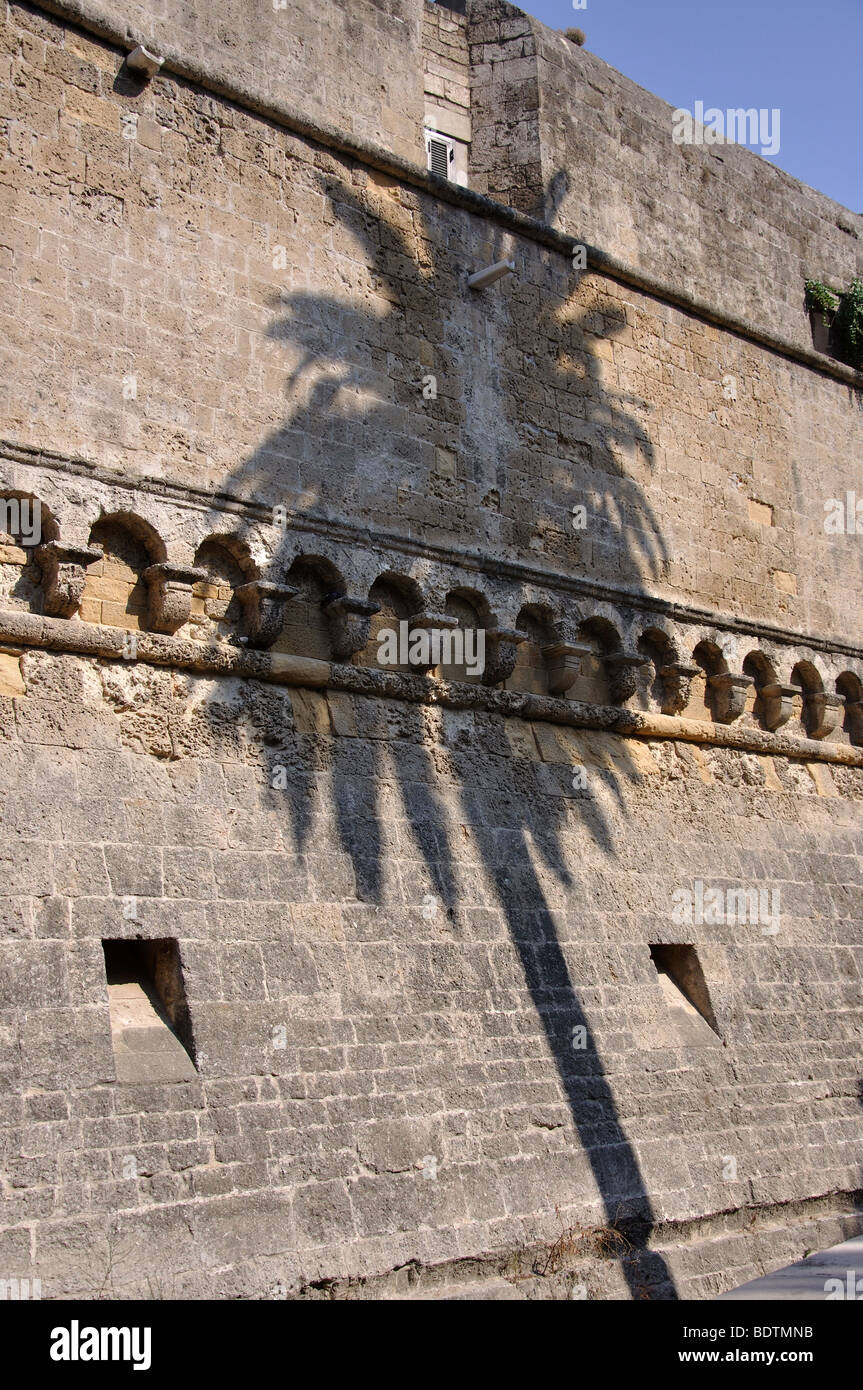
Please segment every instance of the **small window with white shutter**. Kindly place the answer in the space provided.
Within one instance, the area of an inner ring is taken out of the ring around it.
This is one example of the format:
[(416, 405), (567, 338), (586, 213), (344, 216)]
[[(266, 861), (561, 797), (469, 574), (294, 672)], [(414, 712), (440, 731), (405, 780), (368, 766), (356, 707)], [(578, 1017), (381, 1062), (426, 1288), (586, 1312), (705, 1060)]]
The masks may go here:
[(434, 131), (426, 129), (425, 133), (427, 160), (427, 166), (430, 172), (441, 178), (450, 179), (454, 177), (455, 148), (453, 139)]

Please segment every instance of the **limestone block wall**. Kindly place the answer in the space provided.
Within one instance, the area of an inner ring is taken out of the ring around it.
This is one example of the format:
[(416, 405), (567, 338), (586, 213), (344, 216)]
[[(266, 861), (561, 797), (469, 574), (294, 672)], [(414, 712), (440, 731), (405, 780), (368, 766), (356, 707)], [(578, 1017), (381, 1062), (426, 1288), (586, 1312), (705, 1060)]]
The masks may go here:
[[(863, 271), (863, 217), (799, 182), (766, 159), (739, 146), (676, 145), (672, 139), (672, 107), (625, 77), (588, 48), (581, 48), (503, 0), (472, 0), (468, 35), (471, 53), (473, 110), (472, 185), (551, 221), (582, 240), (731, 316), (811, 350), (812, 338), (803, 289), (806, 278), (822, 278), (845, 287)], [(701, 93), (707, 108), (716, 105), (717, 93)], [(762, 106), (756, 89), (747, 105)]]
[[(0, 502), (26, 498), (39, 510), (41, 548), (8, 523), (0, 548), (0, 1274), (42, 1278), (45, 1296), (367, 1296), (485, 1276), (546, 1296), (708, 1295), (859, 1229), (863, 658), (859, 635), (860, 536), (824, 531), (825, 502), (855, 489), (863, 423), (854, 386), (606, 274), (575, 275), (565, 249), (486, 203), (348, 156), (170, 71), (138, 91), (121, 81), (122, 48), (26, 3), (10, 3), (0, 23), (0, 353)], [(149, 1084), (118, 1079), (103, 942), (177, 942), (193, 1078)], [(483, 629), (495, 664), (474, 684), (379, 669), (374, 635), (382, 622), (437, 613)], [(674, 894), (696, 886), (771, 895), (765, 920), (675, 922)], [(703, 981), (711, 1009), (684, 1029), (650, 947), (688, 947), (685, 978)], [(514, 176), (556, 195), (543, 110), (519, 93), (502, 116), (533, 111), (538, 169), (512, 145)], [(229, 42), (226, 29), (194, 26), (186, 9), (164, 11), (191, 54)], [(467, 273), (509, 255), (518, 274), (480, 296), (466, 289)], [(345, 9), (331, 5), (308, 41), (326, 46)], [(421, 132), (423, 61), (410, 39), (417, 131)], [(368, 5), (361, 18), (389, 26), (402, 12)], [(523, 25), (521, 16), (488, 8), (489, 23)], [(357, 63), (357, 112), (370, 69)]]
[[(855, 490), (863, 420), (848, 386), (603, 276), (575, 274), (565, 254), (334, 154), (192, 87), (161, 77), (135, 98), (113, 88), (121, 53), (20, 5), (12, 5), (1, 33), (10, 77), (3, 205), (5, 284), (0, 399), (6, 439), (106, 467), (128, 477), (156, 477), (243, 499), (326, 527), (327, 519), (481, 553), (492, 559), (661, 595), (847, 642), (855, 632), (861, 552), (854, 535), (825, 535), (825, 503)], [(516, 258), (517, 277), (481, 295), (466, 290), (467, 273), (506, 254)], [(67, 56), (69, 76), (53, 75), (59, 53)], [(585, 529), (572, 525), (576, 506), (587, 509)]]
[[(185, 0), (104, 0), (79, 6), (74, 1), (45, 9), (116, 27), (128, 35), (127, 52), (140, 41), (162, 55), (182, 55), (183, 65), (193, 76), (205, 69), (216, 82), (240, 87), (248, 97), (281, 101), (309, 120), (321, 122), (415, 160), (422, 158), (421, 0), (380, 0), (359, 6), (348, 0), (330, 0), (323, 6), (308, 0), (221, 0), (217, 7)], [(95, 99), (89, 106), (97, 114), (101, 105)], [(91, 96), (98, 97), (98, 87), (89, 88)], [(74, 60), (64, 70), (75, 72)]]
[[(528, 1250), (573, 1228), (588, 1234), (618, 1220), (641, 1245), (628, 1264), (599, 1259), (588, 1240), (551, 1288), (587, 1280), (594, 1296), (716, 1292), (799, 1250), (818, 1234), (850, 1229), (841, 1204), (859, 1185), (861, 770), (610, 735), (413, 700), (299, 689), (28, 648), (20, 659), (25, 692), (3, 700), (3, 1232), (4, 1267), (41, 1276), (46, 1297), (111, 1290), (153, 1296), (313, 1294), (315, 1282), (379, 1277), (405, 1262), (452, 1267), (479, 1256), (516, 1278), (536, 1275)], [(177, 938), (196, 1045), (196, 1078), (156, 1085), (116, 1081), (101, 939)], [(757, 883), (781, 895), (781, 930), (767, 935), (758, 924), (686, 927), (699, 953), (720, 1036), (685, 1042), (671, 1021), (648, 945), (681, 937), (669, 920), (671, 890), (700, 878), (711, 884)], [(752, 1207), (747, 1236), (719, 1214)], [(756, 1212), (785, 1207), (778, 1233)], [(585, 788), (572, 791), (572, 764), (587, 768)]]
[[(859, 1167), (860, 879), (860, 660), (761, 643), (785, 683), (814, 659), (846, 700), (848, 719), (820, 742), (809, 738), (799, 703), (778, 731), (764, 730), (751, 705), (732, 723), (698, 721), (698, 691), (681, 719), (662, 719), (657, 681), (669, 658), (658, 650), (629, 710), (578, 703), (595, 697), (595, 661), (565, 699), (549, 699), (543, 666), (503, 689), (445, 684), (373, 669), (365, 650), (346, 666), (310, 659), (289, 602), (273, 653), (245, 651), (197, 623), (190, 580), (188, 624), (162, 638), (85, 617), (40, 618), (38, 598), (0, 613), (2, 697), (4, 1115), (0, 1249), (17, 1277), (41, 1277), (47, 1295), (238, 1296), (376, 1296), (399, 1287), (394, 1270), (410, 1264), (415, 1288), (454, 1288), (478, 1273), (513, 1290), (563, 1298), (580, 1283), (594, 1296), (706, 1296), (854, 1230)], [(113, 1037), (102, 941), (177, 941), (194, 1043), (194, 1079), (134, 1080)], [(20, 456), (17, 466), (51, 502), (58, 535), (127, 504), (126, 524), (178, 568), (224, 541), (238, 558), (251, 517), (90, 477), (84, 513), (73, 469)], [(683, 940), (698, 954), (717, 1031), (681, 1029), (650, 948)], [(674, 921), (675, 894), (707, 888), (769, 895), (769, 913), (730, 921)], [(343, 589), (385, 597), (373, 574), (392, 573), (394, 554), (343, 550)], [(413, 607), (432, 609), (468, 576), (415, 562)], [(662, 639), (656, 615), (616, 612), (625, 650), (646, 655)], [(681, 624), (665, 632), (686, 671), (712, 634)], [(497, 579), (488, 614), (508, 626), (525, 591)], [(754, 635), (713, 632), (738, 676)], [(608, 602), (561, 609), (572, 626), (614, 614)]]

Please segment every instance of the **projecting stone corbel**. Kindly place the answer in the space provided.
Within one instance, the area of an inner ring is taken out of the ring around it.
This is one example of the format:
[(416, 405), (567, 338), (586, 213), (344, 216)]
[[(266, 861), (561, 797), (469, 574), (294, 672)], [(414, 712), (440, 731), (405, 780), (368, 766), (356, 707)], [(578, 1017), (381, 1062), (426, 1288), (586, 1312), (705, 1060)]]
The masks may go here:
[(808, 736), (815, 739), (826, 739), (836, 728), (842, 716), (844, 702), (840, 696), (824, 692), (813, 692), (805, 697), (804, 718)]
[(338, 595), (322, 601), (321, 608), (329, 623), (332, 654), (334, 659), (341, 662), (347, 662), (368, 644), (372, 617), (380, 611), (380, 605), (372, 601), (344, 595)]
[(542, 648), (541, 652), (546, 666), (549, 694), (564, 697), (579, 676), (583, 658), (592, 654), (592, 649), (589, 645), (562, 641), (558, 641)]
[(148, 595), (147, 626), (151, 631), (165, 634), (175, 634), (190, 618), (193, 584), (207, 580), (206, 570), (180, 566), (163, 562), (149, 566), (143, 572), (142, 577), (147, 585)]
[(486, 658), (485, 667), (482, 677), (482, 685), (495, 686), (501, 684), (511, 676), (516, 663), (518, 646), (527, 639), (528, 634), (516, 629), (495, 628), (486, 630)]
[(857, 745), (863, 744), (863, 700), (850, 701), (845, 700), (845, 717), (846, 725), (852, 744)]
[(160, 72), (164, 62), (164, 58), (156, 52), (139, 43), (128, 55), (126, 61), (128, 68), (144, 81), (151, 79)]
[(721, 672), (712, 674), (707, 677), (707, 686), (712, 694), (713, 712), (715, 722), (729, 725), (741, 716), (745, 708), (748, 693), (755, 681), (749, 675)]
[(67, 546), (54, 540), (38, 546), (35, 553), (41, 573), (45, 612), (51, 616), (67, 618), (73, 616), (79, 609), (85, 588), (87, 567), (103, 559), (102, 551), (96, 548)]
[(663, 684), (664, 697), (662, 704), (662, 712), (669, 714), (680, 713), (689, 702), (692, 681), (702, 668), (696, 665), (683, 662), (674, 662), (660, 668), (659, 674)]
[(272, 646), (282, 631), (285, 604), (300, 591), (295, 587), (258, 579), (237, 586), (234, 592), (242, 607), (243, 620), (241, 638), (250, 647), (257, 649), (266, 649)]
[(793, 712), (793, 702), (796, 697), (802, 696), (803, 692), (799, 686), (775, 682), (760, 686), (759, 695), (764, 726), (772, 733), (787, 723)]
[(616, 706), (623, 706), (634, 693), (637, 687), (637, 674), (639, 669), (649, 664), (649, 658), (641, 654), (618, 651), (603, 654), (601, 658), (607, 674), (610, 702)]
[(445, 614), (436, 614), (420, 613), (408, 618), (408, 627), (411, 643), (415, 633), (424, 633), (428, 635), (429, 641), (428, 661), (411, 660), (411, 668), (418, 674), (428, 674), (439, 662), (434, 659), (436, 646), (440, 647), (440, 639), (443, 634), (458, 627), (458, 619)]

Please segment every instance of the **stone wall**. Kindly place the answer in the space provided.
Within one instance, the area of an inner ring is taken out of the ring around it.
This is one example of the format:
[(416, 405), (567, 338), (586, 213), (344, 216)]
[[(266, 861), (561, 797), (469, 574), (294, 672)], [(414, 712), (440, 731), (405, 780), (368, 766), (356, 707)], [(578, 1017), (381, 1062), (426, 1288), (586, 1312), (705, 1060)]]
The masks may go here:
[[(2, 200), (7, 283), (0, 396), (7, 439), (87, 459), (132, 477), (147, 475), (288, 509), (292, 516), (334, 518), (529, 566), (533, 576), (587, 574), (596, 582), (653, 593), (843, 641), (852, 638), (862, 555), (853, 535), (824, 536), (825, 502), (855, 489), (863, 423), (855, 394), (839, 383), (602, 276), (578, 276), (565, 255), (314, 146), (227, 103), (163, 77), (134, 98), (113, 89), (120, 53), (15, 5), (2, 39), (15, 81)], [(516, 257), (518, 277), (482, 295), (465, 288), (467, 273), (505, 255)], [(588, 510), (586, 529), (573, 529), (573, 506)]]
[[(142, 42), (159, 55), (175, 58), (194, 77), (206, 72), (211, 82), (240, 89), (247, 98), (281, 101), (301, 115), (415, 160), (421, 158), (422, 85), (421, 38), (422, 8), (418, 0), (374, 0), (359, 7), (350, 0), (329, 0), (324, 6), (311, 0), (219, 0), (218, 6), (195, 4), (192, 0), (104, 0), (65, 0), (44, 6), (65, 16), (82, 17), (97, 30), (120, 31), (128, 36), (126, 52)], [(73, 62), (56, 75), (74, 74)]]
[[(2, 330), (0, 500), (35, 499), (43, 546), (0, 535), (0, 667), (3, 891), (0, 897), (0, 1277), (41, 1277), (44, 1296), (378, 1296), (487, 1288), (497, 1296), (707, 1296), (859, 1229), (863, 652), (859, 644), (860, 537), (824, 532), (824, 501), (854, 489), (863, 424), (857, 389), (609, 275), (573, 273), (569, 256), (492, 205), (346, 156), (171, 71), (130, 91), (118, 46), (15, 2), (0, 25)], [(195, 1078), (151, 1085), (118, 1081), (102, 941), (177, 941)], [(379, 669), (374, 633), (383, 620), (452, 618), (486, 633), (490, 666), (474, 684)], [(674, 921), (675, 895), (698, 885), (769, 897), (770, 914), (741, 921)], [(545, 180), (543, 110), (514, 95), (540, 144), (512, 181)], [(685, 946), (689, 1004), (650, 955), (660, 946)], [(467, 273), (509, 255), (518, 274), (479, 295), (466, 289)], [(517, 13), (475, 8), (466, 25), (485, 22), (524, 27)], [(398, 78), (416, 82), (415, 130), (421, 139), (423, 60)], [(185, 9), (172, 42), (203, 53)], [(335, 6), (308, 41), (327, 47)], [(369, 5), (368, 22), (392, 23), (396, 10)], [(490, 111), (478, 77), (471, 120)], [(371, 68), (357, 65), (357, 111)]]
[[(672, 139), (672, 107), (622, 75), (602, 59), (501, 0), (471, 0), (469, 33), (473, 99), (472, 185), (497, 198), (545, 218), (604, 252), (723, 313), (811, 351), (812, 337), (804, 302), (804, 280), (815, 278), (845, 287), (863, 272), (863, 217), (799, 182), (765, 158), (736, 145), (675, 144)], [(701, 94), (710, 108), (711, 93)]]
[[(46, 1297), (108, 1288), (158, 1297), (312, 1292), (315, 1281), (369, 1278), (414, 1260), (422, 1268), (482, 1257), (515, 1279), (536, 1273), (532, 1255), (513, 1263), (515, 1251), (574, 1229), (583, 1243), (557, 1272), (556, 1293), (586, 1280), (594, 1297), (641, 1291), (714, 1293), (796, 1253), (812, 1234), (805, 1221), (746, 1237), (718, 1217), (694, 1244), (679, 1237), (699, 1216), (803, 1202), (829, 1233), (846, 1230), (828, 1195), (855, 1191), (860, 1159), (857, 1049), (860, 1025), (860, 771), (634, 739), (380, 697), (316, 692), (33, 651), (21, 657), (25, 694), (4, 701), (3, 815), (6, 834), (3, 965), (5, 1266), (41, 1275)], [(148, 1086), (115, 1083), (100, 938), (179, 938), (199, 1073), (194, 1081)], [(770, 937), (757, 925), (691, 927), (721, 1034), (687, 1041), (667, 1008), (647, 946), (681, 936), (669, 922), (671, 888), (701, 877), (708, 883), (757, 883), (781, 894), (781, 932)], [(598, 1231), (629, 1216), (647, 1244), (627, 1266), (594, 1257)], [(572, 792), (572, 764), (587, 768), (586, 789)]]

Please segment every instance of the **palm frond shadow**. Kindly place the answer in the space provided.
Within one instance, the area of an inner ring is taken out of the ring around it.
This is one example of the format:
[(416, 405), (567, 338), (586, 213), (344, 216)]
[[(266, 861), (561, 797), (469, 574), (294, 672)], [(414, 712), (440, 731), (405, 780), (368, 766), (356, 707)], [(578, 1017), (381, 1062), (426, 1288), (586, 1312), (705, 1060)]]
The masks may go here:
[[(455, 782), (444, 795), (419, 705), (400, 712), (400, 738), (374, 742), (373, 765), (352, 766), (352, 750), (326, 772), (305, 770), (295, 756), (285, 800), (298, 853), (309, 849), (315, 840), (315, 805), (327, 800), (341, 849), (352, 865), (354, 898), (366, 904), (387, 904), (394, 832), (380, 804), (382, 786), (397, 793), (412, 845), (401, 845), (401, 861), (416, 860), (416, 905), (429, 892), (443, 904), (447, 920), (458, 923), (469, 881), (463, 846), (452, 843), (460, 824), (492, 898), (504, 919), (608, 1222), (626, 1237), (627, 1255), (621, 1261), (634, 1296), (643, 1296), (646, 1285), (661, 1298), (676, 1297), (673, 1280), (661, 1256), (648, 1248), (656, 1218), (635, 1150), (622, 1124), (596, 1039), (557, 929), (561, 910), (574, 920), (589, 910), (572, 869), (573, 843), (594, 844), (611, 864), (616, 853), (613, 816), (626, 815), (625, 780), (638, 772), (624, 763), (601, 775), (608, 792), (604, 807), (596, 797), (572, 797), (568, 768), (516, 759), (505, 745), (501, 719), (487, 718), (488, 738), (500, 737), (496, 756), (459, 735), (447, 747)], [(368, 516), (383, 500), (371, 492), (375, 460), (386, 470), (393, 402), (386, 394), (380, 363), (383, 325), (379, 311), (304, 292), (282, 294), (267, 335), (276, 344), (291, 344), (298, 358), (286, 381), (288, 416), (226, 479), (223, 490), (272, 505), (284, 501), (286, 481), (295, 475), (315, 494), (316, 504)], [(637, 514), (644, 521), (632, 554), (622, 555), (620, 569), (638, 582), (660, 572), (669, 559), (658, 520), (642, 487), (619, 467), (594, 479), (607, 522)], [(626, 407), (647, 405), (607, 391), (596, 377), (587, 416), (600, 447), (611, 457), (634, 450), (648, 471), (655, 465), (652, 444), (642, 424)], [(402, 246), (401, 281), (389, 283), (390, 313), (405, 333), (417, 333), (411, 294), (415, 288), (423, 303), (422, 334), (445, 345), (451, 338), (444, 296), (429, 295), (429, 279), (416, 266), (416, 285), (403, 279), (415, 258), (396, 227), (390, 226), (387, 241)], [(372, 218), (357, 192), (327, 176), (326, 191), (337, 218), (349, 224), (373, 266), (380, 258), (384, 209)], [(333, 415), (347, 446), (335, 473), (328, 472), (319, 421)], [(526, 423), (515, 399), (503, 403), (514, 448)], [(550, 389), (565, 391), (569, 381), (565, 367), (546, 363)], [(290, 532), (272, 568), (284, 574), (295, 555)], [(542, 309), (536, 328), (537, 351), (541, 353), (551, 311)], [(492, 256), (503, 255), (502, 232), (491, 245)], [(585, 1047), (573, 1048), (574, 1030), (584, 1030)], [(609, 337), (624, 326), (609, 322)]]

